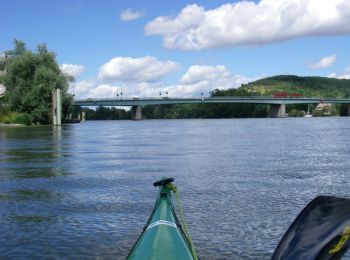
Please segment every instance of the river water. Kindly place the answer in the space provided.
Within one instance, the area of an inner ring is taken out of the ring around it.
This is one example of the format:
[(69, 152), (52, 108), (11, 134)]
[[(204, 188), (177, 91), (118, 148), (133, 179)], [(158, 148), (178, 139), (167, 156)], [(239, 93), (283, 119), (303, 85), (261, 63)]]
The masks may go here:
[[(124, 259), (138, 237), (152, 210), (158, 192), (151, 184), (164, 176), (173, 177), (179, 189), (190, 234), (201, 259), (269, 259), (282, 236), (296, 216), (311, 199), (320, 194), (349, 197), (350, 173), (350, 118), (290, 118), (286, 119), (164, 120), (126, 121), (92, 121), (60, 127), (24, 127), (0, 128), (0, 259)], [(349, 254), (343, 259), (350, 259)]]

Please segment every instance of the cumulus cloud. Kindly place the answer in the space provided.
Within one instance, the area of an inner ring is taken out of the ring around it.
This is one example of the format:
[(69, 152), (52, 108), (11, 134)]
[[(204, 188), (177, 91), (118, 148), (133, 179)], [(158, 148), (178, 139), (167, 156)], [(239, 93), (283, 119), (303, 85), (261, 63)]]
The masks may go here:
[(111, 98), (115, 97), (119, 87), (108, 84), (100, 84), (95, 87), (90, 89), (89, 94), (90, 97), (101, 98)]
[(350, 1), (346, 0), (334, 0), (330, 1), (310, 0), (262, 0), (257, 3), (250, 1), (242, 1), (223, 5), (215, 9), (205, 10), (204, 7), (194, 4), (186, 6), (176, 17), (162, 16), (156, 18), (148, 23), (145, 27), (145, 35), (159, 35), (163, 37), (163, 43), (166, 49), (197, 50), (233, 46), (253, 46), (275, 42), (283, 41), (304, 36), (317, 36), (350, 34)]
[(121, 89), (121, 85), (105, 84), (99, 82), (95, 79), (91, 79), (89, 80), (85, 80), (75, 83), (70, 86), (73, 93), (73, 90), (75, 95), (77, 99), (83, 98), (81, 99), (90, 98), (113, 98), (117, 96), (117, 93), (120, 93)]
[(350, 66), (348, 66), (343, 72), (339, 73), (332, 73), (329, 75), (328, 76), (328, 77), (342, 79), (350, 79)]
[(143, 15), (144, 17), (144, 12), (136, 11), (134, 11), (130, 9), (125, 9), (127, 10), (123, 10), (120, 14), (120, 20), (124, 22), (135, 20), (141, 18)]
[(97, 82), (94, 80), (84, 80), (82, 81), (78, 81), (80, 82), (70, 84), (70, 91), (75, 93), (73, 94), (75, 94), (77, 98), (86, 98), (90, 96), (90, 91), (96, 87), (97, 86)]
[(75, 77), (75, 78), (79, 76), (85, 71), (85, 67), (81, 65), (75, 64), (61, 64), (60, 67), (61, 71), (66, 74), (71, 76)]
[(108, 62), (102, 65), (99, 70), (99, 79), (106, 81), (112, 81), (139, 82), (152, 82), (157, 81), (170, 73), (175, 71), (179, 69), (180, 65), (175, 62), (171, 61), (158, 61), (155, 57), (147, 56), (139, 58), (123, 57), (117, 57), (112, 59)]
[(181, 77), (179, 85), (171, 86), (168, 87), (168, 92), (179, 96), (199, 96), (202, 91), (207, 95), (209, 91), (216, 89), (222, 89), (235, 88), (240, 87), (242, 83), (247, 83), (254, 80), (240, 75), (235, 75), (223, 65), (211, 66), (204, 66), (194, 65), (189, 68), (185, 74)]
[(333, 54), (333, 55), (328, 56), (323, 58), (318, 62), (311, 65), (310, 66), (311, 69), (319, 69), (326, 68), (330, 66), (336, 62), (336, 55)]
[(137, 82), (129, 82), (125, 84), (116, 84), (102, 83), (95, 79), (81, 81), (76, 83), (71, 86), (71, 92), (74, 88), (75, 97), (79, 99), (92, 98), (117, 98), (119, 93), (119, 98), (122, 91), (123, 93), (123, 97), (128, 98), (141, 96), (142, 97), (153, 97), (158, 96), (161, 86), (159, 83)]
[(200, 97), (202, 91), (205, 96), (209, 96), (209, 92), (215, 89), (224, 89), (241, 87), (241, 85), (252, 81), (259, 78), (250, 78), (233, 74), (229, 69), (222, 65), (212, 66), (204, 66), (194, 65), (189, 68), (179, 80), (178, 83), (167, 85), (162, 84), (160, 81), (128, 81), (121, 84), (115, 84), (103, 83), (99, 80), (93, 79), (85, 81), (81, 81), (73, 85), (75, 93), (77, 98), (89, 98), (93, 97), (102, 98), (110, 98), (117, 97), (117, 93), (123, 92), (123, 97), (127, 98), (134, 97), (159, 97), (160, 92), (164, 97), (167, 92), (169, 97)]

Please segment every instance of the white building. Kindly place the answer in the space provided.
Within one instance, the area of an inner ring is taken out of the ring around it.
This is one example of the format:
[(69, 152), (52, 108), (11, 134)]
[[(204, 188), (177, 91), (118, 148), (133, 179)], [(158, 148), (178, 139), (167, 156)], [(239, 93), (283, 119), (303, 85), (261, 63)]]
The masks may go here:
[(4, 95), (6, 89), (4, 85), (2, 84), (0, 84), (0, 97)]

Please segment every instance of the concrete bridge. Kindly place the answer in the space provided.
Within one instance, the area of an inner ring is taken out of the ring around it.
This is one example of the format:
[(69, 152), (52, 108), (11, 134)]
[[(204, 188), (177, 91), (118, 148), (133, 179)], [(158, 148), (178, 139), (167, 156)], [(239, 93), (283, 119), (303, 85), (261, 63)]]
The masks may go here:
[(137, 98), (115, 99), (110, 99), (106, 98), (100, 99), (91, 98), (85, 99), (74, 100), (74, 105), (79, 106), (132, 106), (132, 119), (137, 120), (142, 120), (142, 107), (148, 105), (157, 105), (180, 104), (197, 104), (222, 103), (245, 104), (266, 104), (271, 106), (271, 117), (275, 117), (277, 118), (286, 116), (286, 104), (317, 104), (321, 103), (344, 104), (348, 104), (348, 115), (350, 115), (350, 98), (339, 98), (341, 99), (333, 98), (301, 97), (261, 97), (263, 96), (235, 97), (224, 96), (222, 97), (213, 97), (191, 98), (170, 98), (166, 97), (160, 98)]

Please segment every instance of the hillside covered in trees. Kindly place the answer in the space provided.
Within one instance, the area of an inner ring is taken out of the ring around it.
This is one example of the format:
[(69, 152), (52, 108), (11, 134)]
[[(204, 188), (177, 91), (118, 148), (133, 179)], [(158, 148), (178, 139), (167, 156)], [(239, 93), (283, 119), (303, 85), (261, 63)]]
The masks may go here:
[(272, 95), (277, 92), (298, 93), (302, 96), (309, 97), (350, 97), (350, 80), (344, 79), (340, 79), (324, 77), (301, 77), (293, 75), (280, 75), (261, 79), (241, 86), (253, 95), (255, 94), (267, 96)]

